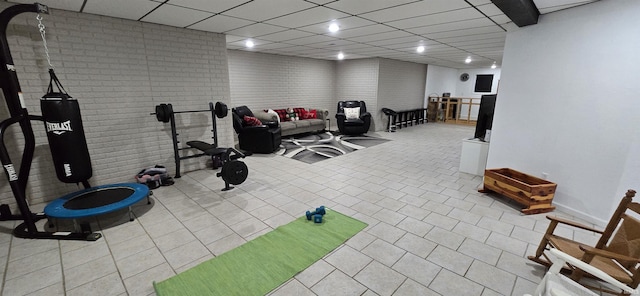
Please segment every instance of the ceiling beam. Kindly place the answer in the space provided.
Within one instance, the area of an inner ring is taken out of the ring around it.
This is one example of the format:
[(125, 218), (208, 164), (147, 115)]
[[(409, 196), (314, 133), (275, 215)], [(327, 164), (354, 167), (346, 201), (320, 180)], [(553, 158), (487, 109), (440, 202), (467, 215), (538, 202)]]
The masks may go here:
[(538, 20), (540, 14), (533, 0), (490, 0), (495, 5), (517, 25), (517, 26), (522, 27), (530, 25), (536, 24)]

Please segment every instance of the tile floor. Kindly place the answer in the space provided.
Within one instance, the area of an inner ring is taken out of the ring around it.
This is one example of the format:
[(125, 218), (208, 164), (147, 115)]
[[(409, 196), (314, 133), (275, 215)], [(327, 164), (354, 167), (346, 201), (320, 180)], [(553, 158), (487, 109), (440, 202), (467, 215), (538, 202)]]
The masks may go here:
[[(307, 210), (323, 205), (366, 222), (369, 226), (337, 249), (272, 292), (273, 295), (520, 295), (532, 291), (543, 275), (543, 269), (524, 258), (534, 251), (548, 223), (543, 215), (522, 216), (516, 205), (502, 198), (476, 192), (482, 177), (458, 172), (462, 139), (473, 135), (473, 127), (429, 123), (400, 130), (395, 133), (380, 132), (376, 135), (393, 140), (386, 143), (311, 165), (274, 155), (255, 155), (245, 159), (250, 171), (248, 180), (231, 191), (221, 192), (223, 183), (211, 169), (188, 172), (172, 186), (154, 190), (152, 206), (142, 203), (133, 207), (137, 220), (128, 223), (126, 211), (92, 220), (93, 227), (103, 234), (103, 238), (95, 242), (17, 239), (9, 234), (15, 222), (0, 222), (0, 272), (2, 295), (154, 295), (152, 282), (165, 279), (244, 243), (300, 216)], [(589, 240), (592, 236), (564, 227), (563, 234)]]

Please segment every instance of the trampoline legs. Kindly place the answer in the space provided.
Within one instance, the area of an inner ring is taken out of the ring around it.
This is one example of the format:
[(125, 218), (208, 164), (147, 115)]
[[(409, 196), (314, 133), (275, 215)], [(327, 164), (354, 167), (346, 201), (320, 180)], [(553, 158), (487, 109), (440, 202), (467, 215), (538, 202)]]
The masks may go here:
[(129, 211), (128, 210), (129, 214), (129, 220), (130, 222), (134, 221), (134, 215), (133, 217), (132, 207), (130, 206), (128, 207)]

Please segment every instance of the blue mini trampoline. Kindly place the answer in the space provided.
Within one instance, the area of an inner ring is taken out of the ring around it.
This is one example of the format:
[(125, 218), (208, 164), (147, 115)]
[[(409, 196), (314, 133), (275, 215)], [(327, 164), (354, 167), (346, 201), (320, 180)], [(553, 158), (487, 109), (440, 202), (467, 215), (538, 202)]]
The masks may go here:
[(131, 206), (147, 197), (147, 203), (150, 203), (149, 198), (150, 190), (146, 185), (134, 183), (121, 183), (119, 184), (111, 184), (98, 186), (89, 188), (66, 195), (53, 201), (44, 208), (45, 215), (52, 218), (67, 219), (75, 219), (89, 217), (108, 213), (128, 207), (129, 207), (130, 220), (134, 220), (131, 211)]

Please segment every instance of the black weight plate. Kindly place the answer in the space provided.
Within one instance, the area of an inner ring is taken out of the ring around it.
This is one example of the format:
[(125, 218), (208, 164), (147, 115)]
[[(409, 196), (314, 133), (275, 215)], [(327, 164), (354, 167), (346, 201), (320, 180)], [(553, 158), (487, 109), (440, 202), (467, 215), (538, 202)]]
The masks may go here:
[(221, 118), (222, 118), (226, 117), (228, 113), (228, 109), (227, 105), (221, 102), (216, 102), (215, 107), (215, 111), (216, 117)]
[(165, 123), (170, 121), (170, 116), (172, 112), (172, 107), (166, 104), (159, 104), (161, 105), (156, 105), (155, 110), (156, 108), (156, 116), (157, 120), (161, 122), (165, 122)]
[(156, 117), (159, 122), (163, 122), (164, 112), (162, 108), (162, 104), (155, 106), (155, 113)]
[(224, 163), (221, 171), (221, 175), (222, 179), (229, 183), (229, 184), (236, 185), (243, 183), (246, 179), (248, 175), (248, 168), (245, 163), (240, 161), (235, 160)]

